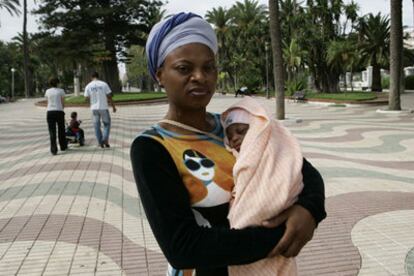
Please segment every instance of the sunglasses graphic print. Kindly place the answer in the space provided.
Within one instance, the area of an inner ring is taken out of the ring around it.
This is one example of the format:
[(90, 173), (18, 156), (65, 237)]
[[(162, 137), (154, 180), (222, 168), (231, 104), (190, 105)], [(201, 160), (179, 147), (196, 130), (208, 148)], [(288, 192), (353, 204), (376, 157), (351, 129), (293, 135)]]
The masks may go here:
[(214, 179), (215, 175), (215, 169), (216, 164), (212, 160), (201, 153), (192, 149), (188, 149), (183, 152), (182, 160), (189, 173), (194, 177), (201, 181), (207, 189), (207, 193), (205, 197), (201, 200), (193, 204), (194, 207), (206, 207), (217, 206), (229, 202), (231, 196), (230, 192), (225, 190), (216, 183)]
[(199, 160), (193, 159), (188, 159), (184, 161), (185, 166), (190, 170), (192, 171), (196, 171), (200, 169), (201, 167), (210, 168), (214, 167), (214, 162), (211, 160), (207, 158), (204, 158)]
[(215, 172), (215, 163), (210, 159), (205, 156), (201, 153), (195, 150), (189, 149), (184, 151), (183, 156), (182, 156), (184, 164), (190, 173), (195, 177), (200, 180), (205, 182), (210, 181), (214, 178)]

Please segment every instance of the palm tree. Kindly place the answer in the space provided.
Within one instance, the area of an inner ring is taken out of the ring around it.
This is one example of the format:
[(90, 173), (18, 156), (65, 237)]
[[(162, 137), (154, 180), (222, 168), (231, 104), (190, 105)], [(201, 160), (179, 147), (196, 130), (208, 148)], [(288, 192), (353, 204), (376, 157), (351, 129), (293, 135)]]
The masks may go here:
[(302, 6), (295, 0), (283, 0), (285, 1), (280, 1), (279, 18), (281, 18), (282, 41), (284, 41), (284, 44), (289, 44), (292, 39), (296, 38), (302, 35), (298, 32), (304, 24), (304, 17), (303, 15), (304, 11)]
[(354, 24), (358, 18), (358, 15), (359, 5), (352, 0), (349, 4), (344, 6), (344, 11), (347, 19), (344, 24), (343, 30), (343, 34), (345, 34), (346, 31), (347, 33), (347, 25), (349, 19), (351, 22), (351, 28), (348, 33), (352, 33), (353, 32)]
[(260, 5), (257, 1), (253, 0), (245, 0), (242, 2), (237, 1), (231, 9), (230, 13), (231, 12), (234, 19), (233, 23), (237, 24), (240, 27), (245, 28), (253, 25), (259, 22), (264, 20), (266, 15), (266, 8), (264, 5)]
[(403, 40), (402, 25), (402, 0), (391, 0), (391, 28), (390, 51), (390, 80), (389, 103), (389, 110), (401, 110), (400, 98), (401, 82), (400, 83), (401, 77)]
[(229, 24), (231, 17), (229, 11), (222, 7), (217, 7), (219, 8), (214, 8), (206, 13), (205, 17), (208, 22), (214, 25), (218, 40), (219, 46), (219, 48), (225, 48), (226, 46), (226, 36), (228, 32), (229, 28)]
[(25, 97), (28, 98), (31, 94), (32, 96), (32, 75), (30, 69), (29, 47), (28, 37), (27, 30), (27, 0), (24, 0), (23, 3), (23, 59), (24, 71), (25, 93)]
[[(20, 5), (19, 0), (0, 0), (0, 9), (6, 9), (9, 13), (11, 15), (20, 15), (20, 12), (18, 8), (20, 7)], [(0, 21), (0, 25), (1, 27), (1, 23)]]
[(281, 120), (285, 119), (284, 91), (284, 86), (285, 82), (284, 75), (283, 59), (281, 41), (281, 29), (279, 17), (279, 0), (269, 0), (269, 9), (270, 29), (271, 43), (273, 55), (273, 68), (275, 83), (276, 93), (276, 109), (277, 119)]
[(389, 18), (378, 13), (377, 15), (369, 14), (362, 18), (360, 20), (358, 27), (360, 38), (360, 46), (362, 55), (373, 68), (372, 85), (372, 91), (382, 91), (381, 84), (381, 76), (380, 72), (381, 64), (385, 63), (389, 56), (390, 30), (390, 22)]
[(18, 8), (20, 7), (20, 5), (19, 0), (0, 0), (0, 9), (6, 9), (9, 13), (11, 15), (20, 15), (20, 12)]
[(254, 90), (259, 88), (266, 81), (265, 72), (265, 45), (268, 40), (269, 42), (268, 29), (267, 7), (259, 4), (257, 0), (245, 0), (242, 2), (237, 2), (230, 8), (229, 13), (231, 18), (229, 21), (228, 35), (226, 37), (227, 47), (232, 49), (227, 54), (221, 64), (235, 85), (239, 83), (248, 87)]
[[(328, 48), (327, 55), (327, 60), (330, 66), (337, 68), (343, 73), (350, 72), (351, 86), (351, 90), (353, 91), (352, 81), (353, 77), (353, 73), (357, 66), (359, 66), (360, 61), (359, 56), (360, 56), (360, 52), (357, 47), (357, 40), (352, 34), (345, 39), (335, 40), (330, 43)], [(347, 89), (346, 74), (345, 76), (345, 90)]]
[(299, 68), (303, 65), (304, 58), (306, 54), (306, 51), (301, 48), (296, 38), (293, 38), (287, 46), (286, 44), (283, 48), (283, 58), (285, 62), (287, 69), (287, 79), (288, 81), (292, 80), (294, 76), (293, 74), (298, 72)]
[[(229, 36), (229, 30), (230, 26), (229, 26), (231, 18), (231, 13), (223, 7), (217, 7), (219, 8), (214, 8), (206, 13), (206, 18), (208, 22), (214, 25), (217, 36), (219, 46), (218, 53), (218, 61), (222, 72), (231, 72), (231, 68), (229, 68), (229, 56), (228, 52), (229, 52), (227, 44), (227, 39)], [(223, 89), (223, 84), (221, 84), (221, 85)]]

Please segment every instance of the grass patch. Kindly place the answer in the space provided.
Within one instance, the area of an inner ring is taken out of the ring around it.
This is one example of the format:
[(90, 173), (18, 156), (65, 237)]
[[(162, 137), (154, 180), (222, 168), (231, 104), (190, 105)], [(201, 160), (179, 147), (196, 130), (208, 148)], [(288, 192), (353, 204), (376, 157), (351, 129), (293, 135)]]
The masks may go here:
[(306, 93), (306, 98), (309, 99), (328, 99), (332, 100), (349, 101), (361, 101), (372, 100), (377, 98), (377, 96), (375, 92), (349, 92), (345, 93)]
[[(115, 103), (118, 102), (122, 102), (137, 101), (153, 99), (166, 98), (166, 94), (161, 92), (145, 92), (141, 93), (124, 93), (114, 94), (113, 99)], [(85, 97), (81, 96), (72, 96), (70, 97), (66, 97), (65, 99), (65, 103), (72, 104), (83, 104), (87, 103)]]

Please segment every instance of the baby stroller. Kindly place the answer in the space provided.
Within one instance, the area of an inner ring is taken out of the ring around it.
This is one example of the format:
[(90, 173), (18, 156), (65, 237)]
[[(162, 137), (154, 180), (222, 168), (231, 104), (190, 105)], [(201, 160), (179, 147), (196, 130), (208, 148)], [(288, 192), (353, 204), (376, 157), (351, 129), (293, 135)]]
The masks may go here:
[(66, 127), (66, 131), (65, 133), (68, 144), (78, 144), (81, 146), (83, 146), (85, 141), (83, 129), (79, 128), (74, 131), (68, 126)]

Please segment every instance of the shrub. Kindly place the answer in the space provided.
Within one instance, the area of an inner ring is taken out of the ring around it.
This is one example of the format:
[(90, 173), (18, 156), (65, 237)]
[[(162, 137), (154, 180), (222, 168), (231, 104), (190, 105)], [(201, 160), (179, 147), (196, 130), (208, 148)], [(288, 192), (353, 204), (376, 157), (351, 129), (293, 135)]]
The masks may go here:
[(301, 91), (305, 89), (307, 84), (306, 75), (297, 75), (296, 77), (291, 80), (287, 80), (285, 85), (286, 87), (286, 96), (291, 96), (297, 91)]
[(381, 85), (383, 89), (389, 89), (390, 84), (390, 80), (389, 76), (383, 76), (381, 80)]
[(413, 90), (414, 88), (414, 76), (413, 75), (405, 77), (405, 89)]

